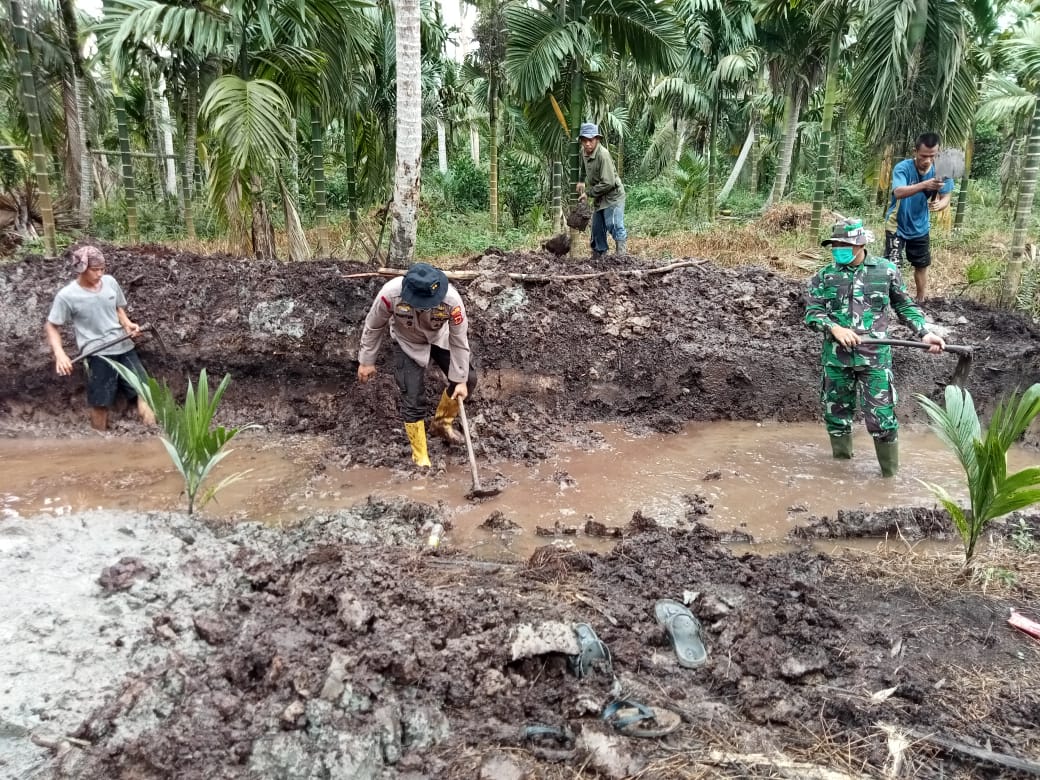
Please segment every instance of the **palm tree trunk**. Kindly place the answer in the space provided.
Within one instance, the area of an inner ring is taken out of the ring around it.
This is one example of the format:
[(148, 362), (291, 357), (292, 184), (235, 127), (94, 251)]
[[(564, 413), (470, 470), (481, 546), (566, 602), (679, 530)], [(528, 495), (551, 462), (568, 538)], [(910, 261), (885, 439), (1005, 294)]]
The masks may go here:
[(489, 173), (490, 229), (493, 234), (498, 232), (499, 225), (498, 220), (499, 216), (498, 201), (498, 136), (497, 109), (497, 79), (492, 75), (489, 80)]
[(79, 122), (79, 113), (76, 81), (71, 71), (63, 75), (60, 84), (65, 132), (62, 185), (66, 195), (78, 208), (80, 199), (82, 157), (80, 153), (81, 143), (81, 130)]
[(438, 164), (438, 169), (441, 174), (446, 174), (448, 170), (446, 131), (445, 122), (439, 116), (436, 121), (437, 125)]
[(1010, 309), (1016, 300), (1021, 279), (1027, 232), (1031, 218), (1040, 162), (1040, 98), (1034, 110), (1026, 155), (1022, 171), (1021, 181), (1016, 210), (1016, 217), (1011, 244), (1011, 255), (1006, 269), (1002, 294), (1002, 303)]
[(353, 108), (348, 108), (344, 116), (344, 165), (346, 174), (348, 219), (352, 236), (356, 234), (358, 226), (358, 207), (356, 163), (354, 129), (354, 120), (355, 116)]
[(250, 198), (252, 214), (251, 230), (252, 252), (257, 259), (277, 259), (273, 227), (264, 197), (262, 181), (255, 174), (250, 177)]
[(965, 150), (965, 170), (960, 182), (955, 212), (954, 223), (954, 230), (962, 229), (967, 207), (968, 195), (970, 180), (970, 174), (973, 156), (974, 142), (974, 126), (973, 124)]
[(40, 123), (37, 92), (28, 45), (28, 32), (24, 25), (20, 3), (16, 0), (10, 0), (11, 17), (14, 35), (18, 65), (21, 75), (22, 99), (32, 145), (35, 175), (37, 184), (39, 206), (43, 224), (45, 245), (49, 256), (57, 255), (56, 233), (49, 179), (47, 157)]
[(751, 150), (755, 143), (756, 137), (754, 127), (751, 125), (747, 136), (732, 170), (723, 187), (716, 198), (716, 202), (720, 204), (724, 202), (729, 195), (739, 178), (743, 168)]
[(88, 140), (89, 128), (88, 118), (89, 104), (83, 67), (83, 61), (78, 38), (78, 28), (74, 0), (58, 0), (69, 53), (72, 63), (72, 86), (75, 102), (75, 123), (78, 131), (73, 152), (78, 159), (78, 181), (75, 187), (75, 194), (78, 198), (78, 207), (80, 219), (84, 226), (88, 226), (92, 215), (93, 193), (93, 172)]
[(329, 241), (326, 202), (326, 190), (324, 170), (323, 139), (323, 127), (316, 107), (311, 110), (311, 148), (312, 182), (318, 238), (317, 254), (324, 257), (329, 251)]
[(552, 183), (551, 187), (552, 207), (552, 221), (554, 233), (562, 231), (564, 226), (562, 199), (562, 191), (563, 169), (562, 163), (554, 160), (552, 163)]
[(707, 159), (708, 169), (706, 201), (707, 219), (710, 222), (714, 221), (716, 205), (716, 135), (719, 117), (719, 109), (718, 90), (716, 90), (716, 96), (707, 133)]
[(388, 262), (396, 267), (408, 267), (414, 259), (421, 166), (421, 100), (420, 19), (419, 0), (395, 0), (397, 77), (396, 162), (392, 225)]
[(833, 167), (830, 163), (830, 147), (838, 83), (838, 60), (841, 40), (844, 30), (840, 25), (832, 32), (828, 55), (825, 94), (816, 168), (816, 174), (810, 230), (812, 235), (818, 234), (820, 226), (829, 175)]
[(160, 121), (160, 140), (163, 156), (162, 160), (165, 168), (165, 187), (167, 195), (173, 198), (180, 198), (178, 191), (176, 157), (174, 149), (171, 114), (169, 103), (166, 92), (166, 84), (164, 76), (160, 73), (156, 98)]
[(790, 173), (797, 132), (797, 124), (800, 110), (801, 94), (801, 82), (795, 79), (785, 100), (783, 144), (776, 177), (771, 193), (766, 202), (765, 207), (767, 208), (782, 198), (786, 190), (787, 181)]
[(124, 197), (127, 219), (128, 236), (130, 243), (138, 243), (139, 239), (136, 203), (136, 191), (134, 179), (132, 160), (130, 153), (129, 135), (124, 97), (118, 94), (113, 96), (114, 106), (117, 120), (118, 138), (121, 160)]
[(298, 209), (296, 204), (292, 199), (290, 192), (281, 176), (279, 176), (278, 181), (283, 207), (288, 249), (288, 258), (292, 263), (310, 259), (310, 250), (300, 218)]
[(163, 164), (162, 131), (156, 91), (152, 86), (151, 71), (151, 64), (142, 57), (140, 70), (144, 83), (146, 102), (151, 118), (152, 152), (155, 156), (154, 178), (153, 184), (156, 201), (162, 202), (165, 197), (163, 182), (164, 178), (162, 173), (164, 168)]
[(188, 238), (194, 240), (196, 236), (193, 216), (194, 171), (196, 160), (197, 114), (199, 80), (197, 67), (193, 64), (189, 67), (186, 79), (186, 100), (184, 120), (184, 143), (182, 167), (183, 217)]

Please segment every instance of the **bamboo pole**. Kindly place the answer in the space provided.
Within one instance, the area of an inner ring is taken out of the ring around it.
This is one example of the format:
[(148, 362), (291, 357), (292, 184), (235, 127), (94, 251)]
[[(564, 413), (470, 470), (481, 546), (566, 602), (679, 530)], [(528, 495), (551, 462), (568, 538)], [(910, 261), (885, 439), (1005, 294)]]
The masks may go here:
[(138, 224), (136, 204), (136, 192), (131, 158), (135, 155), (130, 151), (128, 126), (123, 95), (116, 94), (114, 98), (114, 104), (117, 121), (124, 190), (124, 199), (126, 206), (128, 235), (130, 243), (138, 243), (139, 239)]
[(28, 45), (28, 32), (24, 24), (20, 3), (16, 0), (10, 0), (11, 15), (21, 81), (22, 100), (31, 139), (38, 199), (43, 225), (45, 246), (49, 256), (57, 256), (56, 232), (46, 153), (41, 128), (36, 87)]

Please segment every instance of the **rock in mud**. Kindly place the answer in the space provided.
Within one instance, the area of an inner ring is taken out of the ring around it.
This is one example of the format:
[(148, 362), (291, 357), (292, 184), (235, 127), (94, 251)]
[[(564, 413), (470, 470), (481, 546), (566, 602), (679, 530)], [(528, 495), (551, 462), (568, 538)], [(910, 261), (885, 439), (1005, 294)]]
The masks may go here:
[(141, 579), (151, 580), (158, 576), (158, 571), (144, 563), (139, 557), (123, 557), (115, 564), (104, 569), (98, 579), (98, 583), (104, 591), (108, 593), (130, 589), (136, 581)]
[(511, 644), (511, 659), (516, 660), (551, 653), (561, 653), (567, 655), (575, 655), (581, 650), (572, 624), (550, 621), (535, 625), (529, 624), (521, 624), (514, 629), (514, 637)]

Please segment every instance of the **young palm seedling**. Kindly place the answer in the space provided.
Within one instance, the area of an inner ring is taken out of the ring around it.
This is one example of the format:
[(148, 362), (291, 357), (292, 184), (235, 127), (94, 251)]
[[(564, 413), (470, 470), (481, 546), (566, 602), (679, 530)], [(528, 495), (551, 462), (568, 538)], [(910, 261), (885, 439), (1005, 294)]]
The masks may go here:
[(966, 475), (971, 509), (962, 509), (942, 486), (923, 482), (936, 496), (950, 514), (964, 544), (966, 563), (972, 559), (977, 541), (985, 528), (992, 520), (1040, 501), (1040, 468), (1031, 467), (1009, 475), (1007, 471), (1007, 451), (1023, 434), (1040, 411), (1040, 382), (1029, 387), (1021, 396), (1016, 392), (998, 404), (991, 418), (989, 427), (983, 434), (972, 396), (967, 390), (953, 385), (945, 389), (945, 409), (922, 395), (915, 396), (931, 419), (931, 428), (957, 456)]
[[(178, 405), (173, 393), (165, 381), (161, 384), (153, 377), (142, 378), (121, 364), (108, 361), (135, 390), (152, 410), (163, 433), (161, 439), (175, 466), (183, 477), (188, 501), (188, 515), (192, 514), (201, 485), (213, 469), (232, 450), (224, 450), (225, 445), (240, 432), (257, 426), (251, 425), (235, 428), (211, 427), (218, 405), (232, 377), (227, 373), (211, 397), (205, 368), (201, 372), (196, 389), (189, 379), (184, 405)], [(221, 490), (245, 476), (249, 470), (227, 476), (205, 492), (197, 504), (201, 508)]]

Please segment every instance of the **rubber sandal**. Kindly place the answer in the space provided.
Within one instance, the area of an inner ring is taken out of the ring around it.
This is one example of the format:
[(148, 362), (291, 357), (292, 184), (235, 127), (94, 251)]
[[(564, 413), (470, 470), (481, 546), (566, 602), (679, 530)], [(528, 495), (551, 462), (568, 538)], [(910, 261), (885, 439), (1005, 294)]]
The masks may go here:
[(679, 665), (685, 668), (699, 668), (707, 662), (707, 652), (701, 638), (702, 632), (701, 624), (687, 607), (674, 599), (660, 599), (655, 604), (654, 610), (657, 621), (664, 629), (676, 654)]
[(620, 733), (630, 737), (651, 738), (664, 736), (675, 730), (682, 722), (679, 714), (663, 708), (653, 707), (629, 700), (617, 700), (607, 705), (602, 714), (602, 719), (610, 724)]
[(603, 665), (608, 672), (612, 672), (612, 660), (610, 652), (606, 645), (601, 641), (589, 624), (579, 623), (573, 627), (580, 649), (578, 655), (568, 656), (568, 663), (571, 670), (579, 680), (589, 674), (597, 664)]

